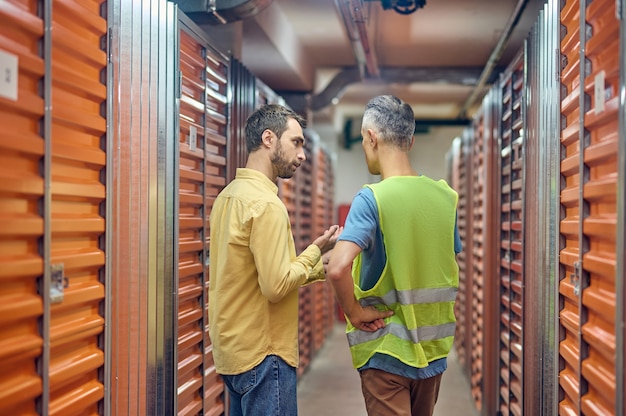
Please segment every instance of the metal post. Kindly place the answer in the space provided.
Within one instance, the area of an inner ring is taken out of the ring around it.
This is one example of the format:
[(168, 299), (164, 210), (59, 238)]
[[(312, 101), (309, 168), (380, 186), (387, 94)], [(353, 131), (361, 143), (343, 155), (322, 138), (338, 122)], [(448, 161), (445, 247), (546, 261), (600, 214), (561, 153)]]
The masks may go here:
[(44, 106), (43, 132), (44, 144), (43, 172), (44, 180), (44, 192), (42, 204), (44, 228), (42, 251), (44, 270), (43, 278), (40, 287), (43, 304), (43, 313), (41, 325), (41, 333), (43, 340), (43, 350), (38, 369), (42, 379), (42, 392), (39, 411), (42, 416), (48, 415), (50, 399), (50, 355), (51, 301), (50, 297), (51, 285), (51, 260), (50, 256), (51, 246), (51, 177), (52, 155), (52, 23), (52, 0), (45, 0), (43, 6), (44, 33), (43, 44), (43, 55), (45, 70), (43, 82)]
[(616, 246), (617, 250), (616, 257), (616, 315), (615, 320), (616, 350), (615, 364), (616, 372), (616, 394), (615, 415), (622, 416), (626, 415), (626, 406), (624, 400), (626, 382), (624, 369), (625, 361), (625, 323), (626, 319), (624, 303), (626, 297), (625, 282), (626, 267), (624, 263), (626, 256), (626, 144), (626, 67), (625, 63), (626, 55), (626, 26), (624, 20), (624, 15), (626, 8), (626, 0), (616, 0), (617, 17), (620, 21), (620, 63), (619, 106), (619, 134), (617, 200), (617, 225)]
[(106, 156), (107, 160), (106, 186), (106, 208), (105, 251), (106, 255), (104, 283), (105, 291), (105, 301), (103, 314), (106, 324), (104, 330), (104, 406), (104, 416), (112, 415), (112, 355), (113, 347), (111, 342), (113, 330), (111, 323), (112, 316), (111, 314), (113, 291), (110, 283), (112, 279), (112, 263), (111, 254), (113, 250), (113, 217), (114, 213), (113, 204), (112, 185), (114, 181), (114, 154), (113, 147), (119, 138), (119, 119), (114, 116), (114, 99), (113, 86), (119, 82), (117, 69), (115, 65), (119, 61), (113, 57), (119, 56), (119, 26), (118, 18), (120, 14), (120, 0), (107, 2), (108, 29), (107, 50), (108, 61), (107, 66), (107, 93), (106, 120), (107, 126), (106, 130), (107, 140)]
[(545, 347), (543, 373), (543, 381), (542, 414), (549, 415), (558, 414), (559, 382), (559, 350), (558, 346), (559, 322), (558, 314), (559, 294), (559, 217), (560, 195), (559, 189), (560, 177), (560, 40), (559, 32), (560, 22), (559, 0), (549, 0), (545, 8), (545, 26), (546, 48), (544, 56), (548, 64), (545, 70), (546, 103), (544, 108), (545, 114), (545, 134), (542, 134), (546, 144), (545, 161), (547, 176), (551, 178), (547, 186), (545, 197), (548, 205), (544, 216), (547, 220), (546, 228), (546, 241), (544, 265), (549, 289), (544, 305), (546, 319), (545, 326), (544, 343)]

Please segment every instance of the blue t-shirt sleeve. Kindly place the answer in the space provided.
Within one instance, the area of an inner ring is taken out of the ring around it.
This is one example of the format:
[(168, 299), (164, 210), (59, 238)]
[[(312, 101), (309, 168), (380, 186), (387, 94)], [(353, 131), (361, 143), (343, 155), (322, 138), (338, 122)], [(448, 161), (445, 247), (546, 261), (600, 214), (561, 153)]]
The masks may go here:
[(351, 205), (344, 225), (344, 229), (337, 241), (349, 241), (355, 243), (363, 250), (369, 249), (375, 237), (376, 230), (378, 223), (378, 215), (373, 194), (370, 188), (365, 187), (360, 190), (354, 198)]
[(459, 254), (463, 249), (462, 241), (461, 241), (458, 228), (458, 213), (455, 218), (454, 239), (454, 246), (455, 254)]

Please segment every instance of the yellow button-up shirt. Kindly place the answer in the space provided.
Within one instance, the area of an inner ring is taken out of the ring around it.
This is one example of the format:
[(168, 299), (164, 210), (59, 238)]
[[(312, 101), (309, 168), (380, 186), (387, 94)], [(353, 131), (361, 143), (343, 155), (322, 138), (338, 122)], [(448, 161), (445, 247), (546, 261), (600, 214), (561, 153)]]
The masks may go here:
[(278, 198), (278, 186), (262, 173), (252, 169), (238, 168), (236, 178), (216, 198), (210, 217), (209, 333), (213, 347), (214, 362), (218, 373), (232, 375), (248, 371), (263, 361), (267, 355), (277, 355), (294, 368), (298, 366), (298, 289), (301, 285), (325, 278), (320, 249), (315, 245), (310, 245), (297, 257), (291, 227), (285, 204)]

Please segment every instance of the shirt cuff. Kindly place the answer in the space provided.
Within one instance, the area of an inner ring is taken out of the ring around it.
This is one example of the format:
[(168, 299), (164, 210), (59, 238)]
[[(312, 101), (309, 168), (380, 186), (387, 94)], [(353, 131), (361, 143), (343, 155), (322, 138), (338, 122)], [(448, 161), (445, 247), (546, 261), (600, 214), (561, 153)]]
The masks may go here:
[(308, 264), (308, 275), (304, 285), (325, 279), (325, 274), (324, 269), (323, 262), (320, 250), (316, 245), (312, 244), (303, 251), (300, 256), (306, 259)]

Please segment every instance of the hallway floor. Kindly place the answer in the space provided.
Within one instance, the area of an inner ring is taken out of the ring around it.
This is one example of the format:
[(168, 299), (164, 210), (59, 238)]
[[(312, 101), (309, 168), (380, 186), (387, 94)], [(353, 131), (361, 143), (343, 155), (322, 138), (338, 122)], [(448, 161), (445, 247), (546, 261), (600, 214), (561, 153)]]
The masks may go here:
[[(298, 400), (299, 416), (332, 416), (336, 415), (359, 416), (367, 416), (360, 387), (360, 380), (357, 372), (352, 366), (343, 324), (337, 324), (323, 347), (314, 358), (310, 366), (300, 379), (298, 386)], [(470, 386), (456, 358), (453, 350), (448, 359), (448, 368), (444, 374), (437, 404), (434, 411), (434, 416), (450, 416), (455, 415), (478, 416), (479, 412), (475, 408), (470, 392)]]

